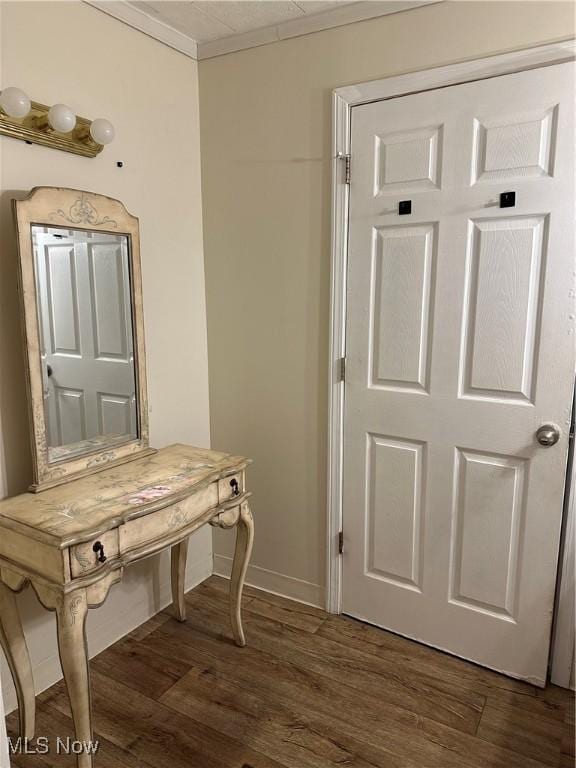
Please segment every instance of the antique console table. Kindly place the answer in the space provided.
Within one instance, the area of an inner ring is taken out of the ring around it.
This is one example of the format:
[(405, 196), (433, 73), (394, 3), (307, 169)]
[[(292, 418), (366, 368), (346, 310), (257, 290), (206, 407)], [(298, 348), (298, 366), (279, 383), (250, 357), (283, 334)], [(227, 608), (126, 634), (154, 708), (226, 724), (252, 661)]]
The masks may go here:
[[(253, 522), (245, 489), (244, 471), (249, 461), (243, 458), (182, 445), (175, 445), (36, 494), (26, 493), (0, 502), (0, 640), (12, 672), (18, 697), (21, 735), (34, 737), (35, 697), (31, 666), (16, 603), (16, 593), (30, 583), (44, 607), (56, 613), (60, 659), (69, 694), (77, 740), (89, 743), (92, 739), (89, 673), (85, 627), (87, 610), (103, 604), (112, 585), (121, 579), (124, 566), (171, 547), (172, 591), (176, 618), (185, 621), (184, 584), (188, 536), (206, 523), (224, 528), (238, 527), (230, 593), (230, 611), (234, 640), (240, 647), (245, 644), (240, 612), (242, 588), (253, 542)], [(87, 752), (78, 755), (78, 768), (92, 768), (93, 756)]]

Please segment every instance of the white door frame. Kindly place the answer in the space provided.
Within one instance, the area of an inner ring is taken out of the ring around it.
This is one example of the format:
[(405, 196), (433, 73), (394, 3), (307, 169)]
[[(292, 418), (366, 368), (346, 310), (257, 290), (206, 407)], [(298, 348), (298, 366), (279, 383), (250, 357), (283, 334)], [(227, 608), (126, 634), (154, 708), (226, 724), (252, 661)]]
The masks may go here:
[[(332, 174), (331, 312), (329, 385), (328, 520), (327, 569), (327, 611), (341, 614), (342, 575), (342, 559), (339, 553), (339, 535), (342, 528), (342, 511), (344, 396), (341, 361), (345, 357), (346, 293), (349, 187), (346, 181), (346, 160), (350, 152), (351, 107), (371, 102), (404, 96), (410, 94), (576, 60), (576, 39), (566, 41), (406, 74), (337, 89), (333, 91)], [(574, 634), (574, 613), (564, 619)], [(564, 605), (558, 603), (558, 622)], [(562, 583), (569, 581), (570, 574), (563, 574)], [(572, 665), (572, 660), (563, 659), (563, 666)], [(563, 569), (570, 565), (564, 556)], [(563, 652), (555, 647), (555, 652)]]
[(575, 629), (576, 617), (576, 576), (575, 572), (576, 500), (576, 464), (574, 452), (574, 444), (571, 444), (569, 455), (569, 478), (565, 494), (565, 506), (562, 532), (561, 555), (558, 578), (550, 664), (550, 679), (552, 683), (566, 688), (574, 686), (574, 674), (576, 635)]

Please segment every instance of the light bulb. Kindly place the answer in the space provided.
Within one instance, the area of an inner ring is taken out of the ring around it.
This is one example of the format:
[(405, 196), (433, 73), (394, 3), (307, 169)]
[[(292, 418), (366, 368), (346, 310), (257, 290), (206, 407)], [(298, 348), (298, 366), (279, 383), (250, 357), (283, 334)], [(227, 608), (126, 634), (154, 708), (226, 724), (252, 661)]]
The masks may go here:
[(76, 124), (76, 116), (70, 108), (64, 104), (59, 103), (52, 106), (48, 113), (48, 120), (51, 127), (55, 130), (62, 133), (68, 133), (73, 130)]
[(94, 141), (102, 145), (108, 144), (114, 139), (115, 133), (114, 125), (104, 118), (97, 118), (90, 124), (90, 133)]
[(20, 89), (15, 87), (6, 87), (0, 94), (0, 106), (7, 115), (16, 118), (23, 118), (30, 112), (31, 106), (31, 102), (27, 94)]

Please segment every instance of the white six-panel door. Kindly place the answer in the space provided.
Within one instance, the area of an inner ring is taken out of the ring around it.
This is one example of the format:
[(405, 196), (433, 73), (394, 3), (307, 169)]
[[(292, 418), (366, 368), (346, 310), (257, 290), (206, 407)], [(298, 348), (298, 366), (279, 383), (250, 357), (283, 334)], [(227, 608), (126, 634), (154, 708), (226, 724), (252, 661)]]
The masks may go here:
[(34, 232), (37, 277), (41, 299), (42, 362), (48, 417), (49, 444), (53, 446), (74, 443), (100, 435), (135, 435), (135, 383), (127, 237), (104, 233), (45, 228)]
[[(352, 114), (345, 398), (343, 612), (539, 685), (545, 682), (557, 564), (574, 369), (574, 64), (564, 64), (354, 107)], [(557, 426), (561, 436), (555, 446), (542, 447), (534, 436), (543, 423)], [(502, 192), (516, 192), (514, 207), (499, 207)], [(411, 201), (412, 214), (398, 215), (399, 201)]]

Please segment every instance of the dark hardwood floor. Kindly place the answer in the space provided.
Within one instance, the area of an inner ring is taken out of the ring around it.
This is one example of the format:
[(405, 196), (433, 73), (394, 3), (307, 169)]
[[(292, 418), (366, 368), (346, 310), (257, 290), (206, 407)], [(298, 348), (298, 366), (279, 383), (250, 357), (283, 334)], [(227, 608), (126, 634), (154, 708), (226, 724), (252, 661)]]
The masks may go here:
[[(188, 594), (188, 623), (180, 624), (164, 611), (99, 655), (91, 662), (95, 732), (100, 745), (96, 762), (98, 768), (319, 768), (346, 766), (358, 768), (574, 768), (574, 696), (552, 685), (543, 691), (345, 617), (332, 617), (319, 610), (246, 587), (244, 615), (248, 646), (241, 650), (232, 644), (227, 617), (227, 583), (215, 576)], [(54, 738), (72, 735), (69, 706), (62, 682), (39, 696), (38, 733)], [(21, 755), (12, 759), (18, 768), (74, 766), (72, 756)], [(9, 716), (9, 728), (14, 735), (17, 718)]]

